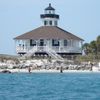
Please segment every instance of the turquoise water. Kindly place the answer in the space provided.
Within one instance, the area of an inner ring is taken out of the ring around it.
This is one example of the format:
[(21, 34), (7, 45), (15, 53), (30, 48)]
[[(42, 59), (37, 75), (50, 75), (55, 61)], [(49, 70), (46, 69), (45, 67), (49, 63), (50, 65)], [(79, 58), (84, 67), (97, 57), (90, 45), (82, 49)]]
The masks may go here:
[(0, 100), (100, 100), (100, 74), (98, 73), (61, 73), (51, 73), (53, 74), (45, 73), (35, 73), (31, 74), (25, 73), (27, 74), (0, 74)]

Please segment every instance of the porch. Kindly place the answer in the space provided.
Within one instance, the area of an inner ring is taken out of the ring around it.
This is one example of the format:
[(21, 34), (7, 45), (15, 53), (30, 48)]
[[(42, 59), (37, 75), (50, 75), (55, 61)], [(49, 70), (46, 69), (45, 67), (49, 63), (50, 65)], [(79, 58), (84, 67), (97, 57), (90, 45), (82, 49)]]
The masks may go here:
[(46, 52), (53, 51), (57, 53), (82, 53), (82, 52), (81, 48), (77, 47), (65, 46), (67, 47), (53, 46), (51, 47), (47, 46), (35, 46), (33, 47), (29, 46), (30, 47), (25, 46), (16, 46), (16, 52), (19, 53), (25, 53), (32, 52), (30, 53), (34, 52), (32, 53), (37, 52), (41, 52), (39, 53), (44, 52)]

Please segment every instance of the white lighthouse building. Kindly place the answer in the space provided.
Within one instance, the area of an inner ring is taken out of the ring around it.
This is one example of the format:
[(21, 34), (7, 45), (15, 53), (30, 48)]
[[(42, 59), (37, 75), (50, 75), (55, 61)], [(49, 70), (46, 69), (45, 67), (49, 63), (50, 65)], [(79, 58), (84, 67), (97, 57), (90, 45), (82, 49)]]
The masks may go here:
[(36, 54), (41, 55), (57, 55), (55, 56), (59, 55), (63, 56), (64, 55), (73, 55), (82, 54), (82, 45), (83, 39), (82, 39), (67, 31), (66, 31), (63, 29), (59, 27), (58, 28), (59, 15), (55, 13), (55, 10), (51, 5), (50, 3), (49, 6), (44, 10), (44, 14), (41, 14), (40, 17), (43, 23), (43, 26), (37, 28), (29, 32), (27, 32), (13, 39), (16, 41), (16, 50), (17, 54), (24, 55), (24, 54), (29, 55), (38, 55)]

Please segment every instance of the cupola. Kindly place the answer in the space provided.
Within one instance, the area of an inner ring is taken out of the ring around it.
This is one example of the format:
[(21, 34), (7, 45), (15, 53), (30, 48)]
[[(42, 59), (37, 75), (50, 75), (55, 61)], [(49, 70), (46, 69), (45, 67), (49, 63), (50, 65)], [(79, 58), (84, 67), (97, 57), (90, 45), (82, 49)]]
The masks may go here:
[(58, 25), (59, 15), (55, 14), (55, 10), (51, 5), (51, 3), (49, 3), (49, 5), (46, 9), (45, 7), (44, 14), (41, 14), (40, 16), (44, 24), (44, 26), (57, 26)]

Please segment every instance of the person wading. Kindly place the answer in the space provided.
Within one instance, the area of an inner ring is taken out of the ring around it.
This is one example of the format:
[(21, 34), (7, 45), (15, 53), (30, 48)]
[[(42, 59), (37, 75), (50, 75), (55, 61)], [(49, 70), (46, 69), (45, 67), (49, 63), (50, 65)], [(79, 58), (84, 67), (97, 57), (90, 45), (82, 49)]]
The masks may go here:
[(60, 73), (63, 73), (63, 67), (61, 65), (60, 69)]
[(31, 73), (31, 69), (29, 65), (28, 70), (28, 72)]

